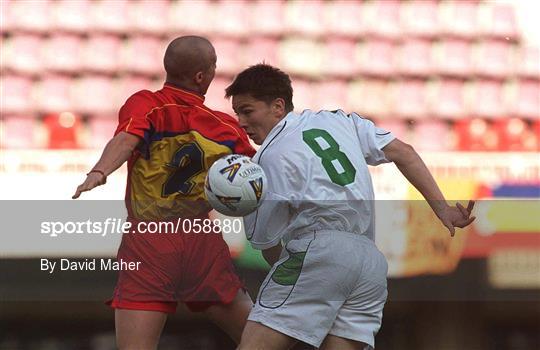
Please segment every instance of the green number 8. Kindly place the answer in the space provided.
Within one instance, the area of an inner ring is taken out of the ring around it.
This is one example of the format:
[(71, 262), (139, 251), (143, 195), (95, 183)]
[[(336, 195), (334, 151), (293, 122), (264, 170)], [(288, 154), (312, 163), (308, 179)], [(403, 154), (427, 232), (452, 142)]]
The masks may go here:
[[(344, 186), (354, 182), (356, 170), (346, 154), (339, 150), (339, 145), (331, 135), (327, 131), (320, 129), (311, 129), (303, 131), (303, 140), (322, 161), (322, 165), (333, 183)], [(323, 150), (317, 141), (316, 138), (322, 138), (328, 143), (329, 147)], [(339, 173), (332, 162), (334, 160), (338, 161), (344, 171)]]

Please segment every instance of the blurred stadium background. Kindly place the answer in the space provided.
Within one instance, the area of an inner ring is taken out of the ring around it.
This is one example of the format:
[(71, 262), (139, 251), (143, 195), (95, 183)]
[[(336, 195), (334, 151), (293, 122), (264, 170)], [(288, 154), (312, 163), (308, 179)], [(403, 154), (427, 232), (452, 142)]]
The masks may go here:
[[(1, 45), (0, 194), (2, 200), (67, 200), (115, 130), (118, 110), (128, 96), (141, 89), (159, 90), (163, 83), (162, 55), (169, 40), (183, 34), (201, 34), (212, 40), (218, 55), (217, 74), (205, 101), (209, 107), (231, 112), (230, 103), (221, 96), (237, 71), (264, 60), (292, 74), (295, 108), (353, 110), (387, 128), (420, 151), (447, 195), (454, 199), (513, 199), (509, 201), (486, 201), (477, 223), (450, 242), (442, 228), (426, 223), (429, 210), (409, 204), (418, 197), (390, 165), (373, 169), (377, 198), (397, 200), (389, 203), (399, 215), (379, 221), (378, 244), (389, 260), (389, 298), (377, 349), (539, 349), (540, 341), (540, 227), (536, 202), (540, 195), (540, 30), (538, 25), (540, 6), (534, 0), (498, 1), (379, 0), (365, 1), (339, 0), (179, 1), (145, 0), (0, 0)], [(90, 275), (64, 275), (53, 287), (75, 297), (68, 302), (36, 300), (16, 301), (21, 288), (35, 288), (52, 283), (36, 269), (39, 256), (69, 256), (69, 251), (19, 251), (0, 247), (1, 269), (0, 349), (114, 349), (113, 313), (97, 301), (109, 295), (116, 277), (112, 274), (100, 275), (104, 288), (96, 288)], [(219, 331), (194, 315), (176, 314), (167, 325), (161, 349), (224, 349), (233, 347)], [(241, 235), (227, 237), (240, 273), (254, 296), (267, 268), (258, 254), (249, 248)], [(125, 168), (111, 176), (106, 186), (87, 194), (86, 199), (122, 199), (125, 186)], [(499, 219), (505, 209), (489, 203), (505, 203), (521, 213), (512, 220)], [(99, 255), (113, 256), (117, 247), (107, 245)]]

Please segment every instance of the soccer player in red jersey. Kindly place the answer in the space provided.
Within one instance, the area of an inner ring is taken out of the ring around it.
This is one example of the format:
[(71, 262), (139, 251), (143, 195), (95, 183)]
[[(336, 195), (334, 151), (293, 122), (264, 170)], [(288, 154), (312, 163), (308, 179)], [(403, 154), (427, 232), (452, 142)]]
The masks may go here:
[[(164, 87), (156, 92), (140, 91), (131, 96), (121, 108), (119, 114), (119, 124), (114, 137), (107, 144), (100, 159), (77, 189), (73, 199), (78, 198), (81, 193), (105, 184), (107, 176), (128, 160), (128, 177), (125, 200), (128, 211), (128, 220), (135, 224), (144, 221), (169, 221), (181, 219), (207, 218), (211, 208), (205, 199), (203, 186), (207, 171), (214, 161), (227, 154), (236, 153), (252, 156), (255, 152), (237, 121), (227, 114), (211, 110), (204, 105), (204, 96), (214, 77), (217, 57), (214, 48), (207, 39), (195, 36), (178, 37), (170, 43), (165, 53), (164, 64), (167, 75)], [(140, 233), (124, 234), (118, 253), (118, 260), (140, 262), (141, 269), (134, 271), (119, 271), (119, 277), (112, 300), (108, 302), (115, 310), (115, 318), (117, 342), (120, 349), (156, 349), (168, 313), (174, 313), (178, 302), (183, 302), (192, 311), (202, 312), (225, 331), (238, 343), (252, 304), (234, 270), (227, 245), (220, 234), (178, 232), (174, 234)]]

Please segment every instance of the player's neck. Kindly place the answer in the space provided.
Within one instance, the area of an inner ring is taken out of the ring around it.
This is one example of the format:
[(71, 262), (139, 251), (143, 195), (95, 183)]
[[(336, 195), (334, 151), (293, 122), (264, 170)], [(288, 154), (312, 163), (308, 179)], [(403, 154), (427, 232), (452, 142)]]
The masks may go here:
[(165, 82), (167, 84), (180, 89), (185, 90), (189, 92), (195, 93), (201, 96), (204, 96), (203, 92), (202, 94), (199, 87), (193, 84), (190, 84), (185, 82), (181, 82), (177, 80), (169, 78), (167, 78)]

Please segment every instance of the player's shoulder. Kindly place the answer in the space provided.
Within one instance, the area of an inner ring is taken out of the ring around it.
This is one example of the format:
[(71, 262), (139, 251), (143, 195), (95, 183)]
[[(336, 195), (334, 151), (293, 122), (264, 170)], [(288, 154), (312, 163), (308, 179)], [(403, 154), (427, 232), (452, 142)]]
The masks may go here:
[[(205, 117), (211, 118), (216, 120), (222, 123), (222, 124), (232, 126), (236, 128), (240, 128), (239, 127), (237, 119), (227, 113), (220, 111), (212, 109), (203, 104), (202, 109), (203, 113), (201, 114)], [(205, 119), (207, 118), (202, 118)]]
[(129, 97), (126, 101), (124, 105), (126, 106), (143, 107), (152, 107), (157, 106), (158, 102), (155, 96), (154, 92), (147, 90), (140, 90)]

